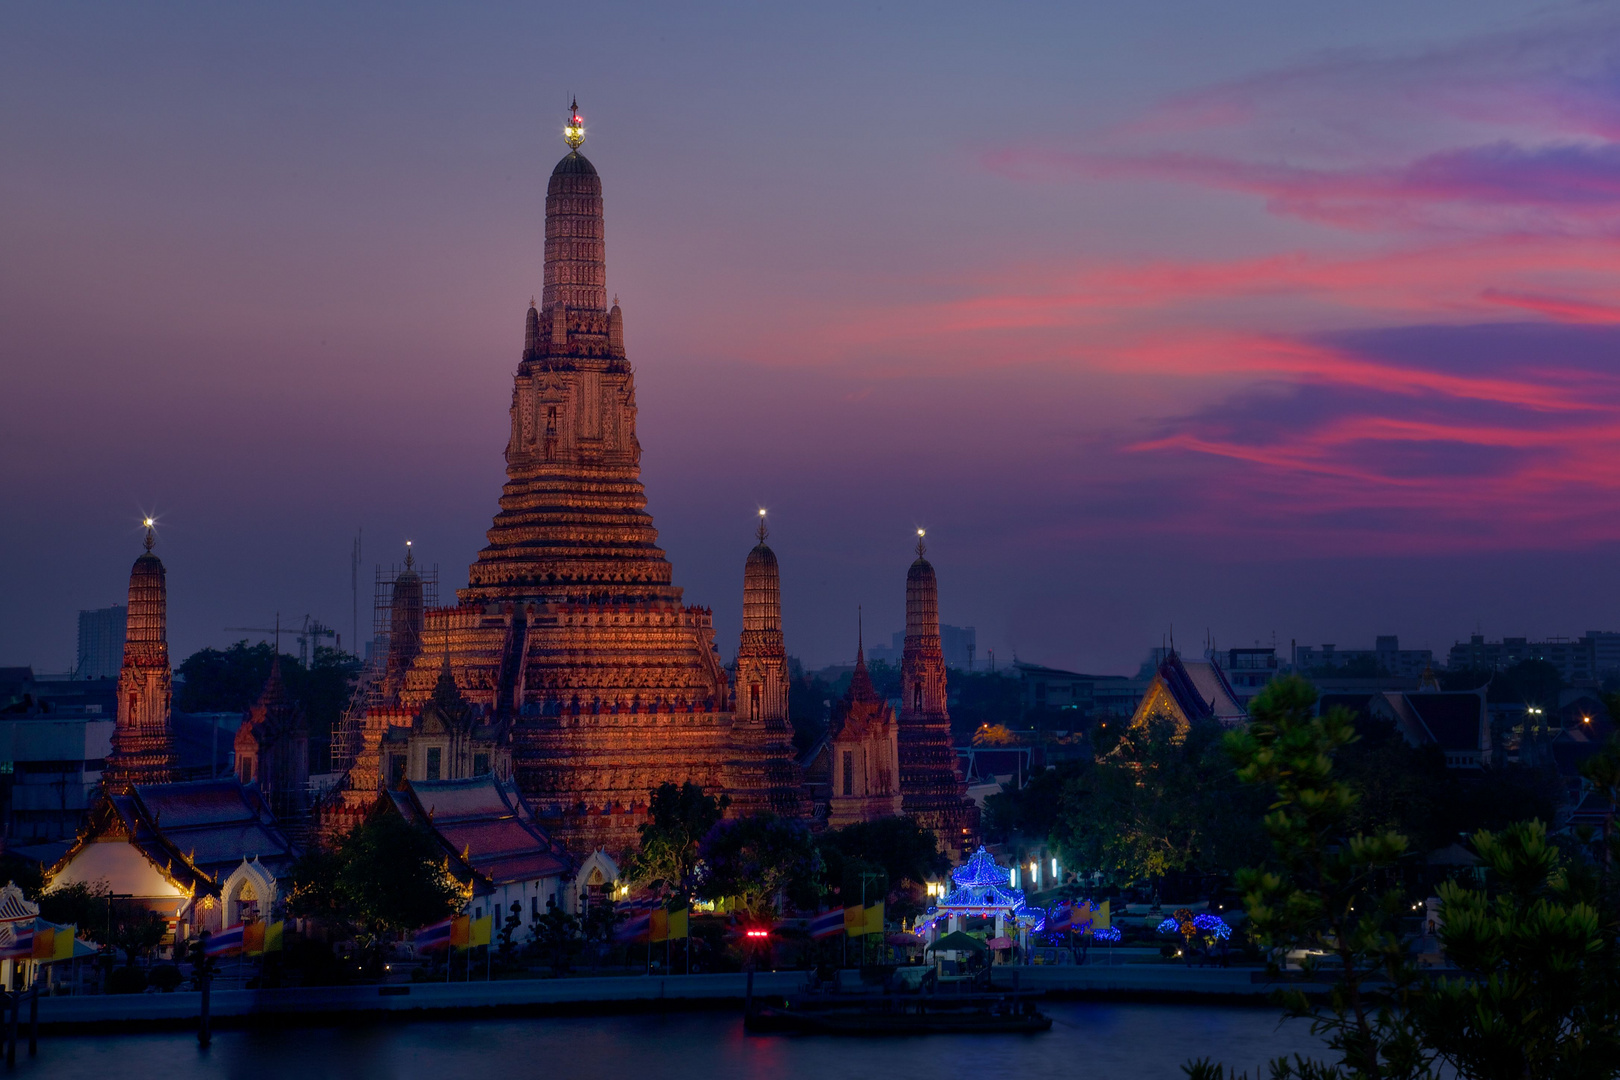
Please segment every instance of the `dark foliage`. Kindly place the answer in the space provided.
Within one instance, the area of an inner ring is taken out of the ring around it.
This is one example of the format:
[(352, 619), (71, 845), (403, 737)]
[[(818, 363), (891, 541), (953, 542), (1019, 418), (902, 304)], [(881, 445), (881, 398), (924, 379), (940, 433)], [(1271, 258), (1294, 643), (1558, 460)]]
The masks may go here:
[(704, 838), (698, 852), (704, 868), (697, 885), (697, 897), (707, 900), (732, 899), (739, 909), (753, 915), (774, 915), (780, 895), (797, 907), (809, 909), (819, 901), (823, 865), (808, 826), (801, 820), (778, 817), (769, 813), (719, 821)]

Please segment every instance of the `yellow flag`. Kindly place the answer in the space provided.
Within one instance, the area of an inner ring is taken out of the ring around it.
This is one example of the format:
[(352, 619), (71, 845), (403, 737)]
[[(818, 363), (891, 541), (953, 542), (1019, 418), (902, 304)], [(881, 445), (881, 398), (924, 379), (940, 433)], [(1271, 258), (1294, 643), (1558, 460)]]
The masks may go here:
[(492, 923), (492, 915), (486, 915), (471, 922), (469, 934), (469, 946), (487, 946), (491, 943)]
[(32, 959), (39, 960), (54, 960), (56, 931), (52, 925), (44, 924), (44, 920), (37, 920), (33, 936), (32, 953)]
[(1104, 900), (1093, 915), (1092, 924), (1092, 930), (1107, 929), (1111, 927), (1110, 901)]
[(244, 927), (242, 934), (242, 950), (244, 955), (253, 956), (261, 955), (264, 951), (265, 935), (265, 924), (261, 922), (255, 922)]
[(77, 929), (76, 925), (71, 924), (55, 930), (54, 939), (54, 954), (52, 958), (56, 960), (72, 959)]
[(667, 941), (669, 934), (669, 914), (662, 906), (654, 908), (651, 912), (649, 921), (650, 941), (654, 943)]
[(667, 919), (667, 937), (671, 940), (680, 940), (686, 938), (689, 932), (689, 909), (684, 907), (678, 910), (669, 912)]
[(283, 951), (284, 921), (276, 921), (268, 924), (266, 928), (263, 948), (265, 953)]
[(858, 905), (844, 908), (844, 924), (846, 935), (852, 937), (863, 936), (866, 932), (866, 918), (865, 909)]
[(884, 921), (885, 907), (884, 902), (880, 901), (865, 908), (865, 934), (881, 934), (884, 930)]
[(455, 917), (452, 921), (450, 943), (452, 947), (459, 949), (467, 949), (469, 942), (471, 918), (463, 915)]

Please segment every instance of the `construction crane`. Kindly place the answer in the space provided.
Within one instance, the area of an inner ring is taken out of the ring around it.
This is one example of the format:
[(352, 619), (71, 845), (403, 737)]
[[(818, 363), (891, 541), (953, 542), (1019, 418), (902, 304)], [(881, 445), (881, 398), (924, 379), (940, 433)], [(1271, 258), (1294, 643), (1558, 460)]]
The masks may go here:
[[(308, 615), (304, 617), (303, 630), (295, 632), (291, 627), (284, 631), (299, 641), (299, 661), (306, 669), (310, 666), (311, 652), (319, 646), (321, 638), (333, 638), (335, 648), (339, 640), (334, 630)], [(228, 632), (242, 632), (274, 635), (275, 651), (279, 655), (279, 637), (283, 633), (278, 612), (276, 619), (277, 625), (273, 628), (231, 627), (222, 628)]]

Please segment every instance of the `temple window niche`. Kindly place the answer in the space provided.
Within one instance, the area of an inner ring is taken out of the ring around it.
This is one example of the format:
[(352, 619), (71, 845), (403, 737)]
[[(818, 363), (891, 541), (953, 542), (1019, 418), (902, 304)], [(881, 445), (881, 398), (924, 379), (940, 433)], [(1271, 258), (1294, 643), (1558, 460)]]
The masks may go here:
[(428, 747), (426, 751), (426, 779), (432, 781), (440, 780), (442, 773), (442, 750), (438, 747)]
[(750, 685), (750, 716), (751, 720), (758, 721), (761, 715), (761, 688), (759, 684), (755, 683)]

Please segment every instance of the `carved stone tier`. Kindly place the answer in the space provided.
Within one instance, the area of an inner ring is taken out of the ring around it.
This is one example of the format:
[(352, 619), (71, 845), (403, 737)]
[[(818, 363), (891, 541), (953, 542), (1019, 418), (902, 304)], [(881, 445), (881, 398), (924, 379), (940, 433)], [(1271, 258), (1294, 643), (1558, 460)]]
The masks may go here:
[(977, 807), (966, 796), (966, 787), (952, 743), (946, 692), (946, 673), (939, 633), (937, 578), (919, 543), (919, 552), (907, 575), (907, 629), (901, 663), (902, 707), (899, 719), (900, 786), (904, 811), (934, 832), (944, 852), (957, 858), (978, 839)]

